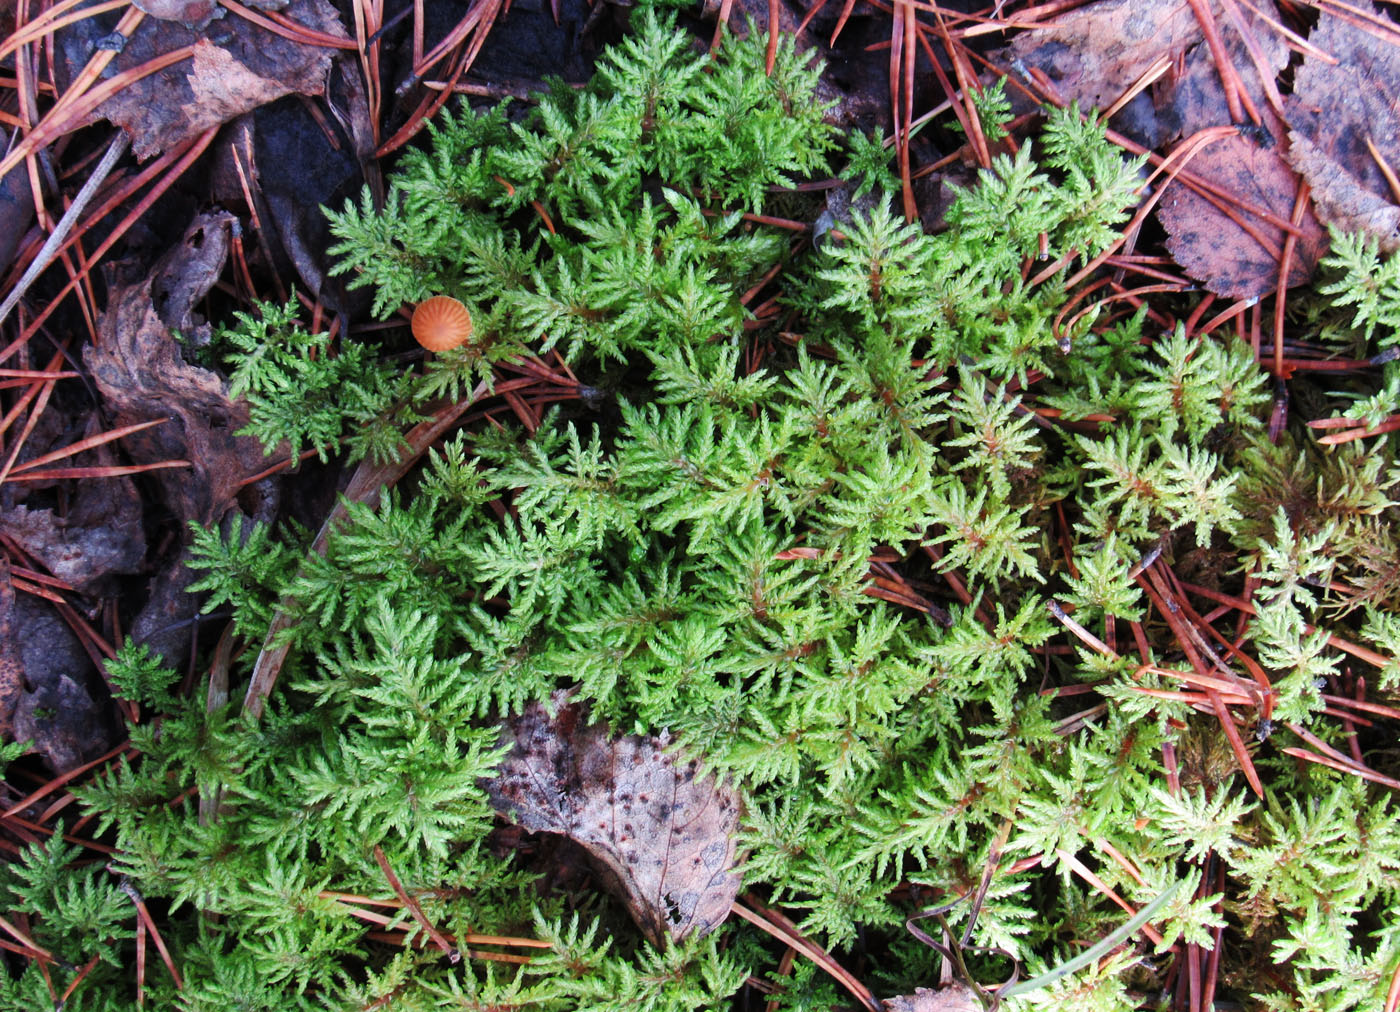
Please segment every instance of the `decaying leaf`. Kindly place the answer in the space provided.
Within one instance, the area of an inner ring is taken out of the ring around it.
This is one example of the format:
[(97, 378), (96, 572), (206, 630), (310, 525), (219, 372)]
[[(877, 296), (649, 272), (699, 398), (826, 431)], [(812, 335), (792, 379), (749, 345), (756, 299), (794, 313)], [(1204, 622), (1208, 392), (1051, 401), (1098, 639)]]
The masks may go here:
[(133, 0), (133, 5), (155, 18), (180, 22), (192, 29), (198, 30), (207, 26), (219, 8), (215, 0)]
[(970, 988), (961, 984), (952, 984), (942, 989), (917, 988), (913, 994), (884, 999), (882, 1003), (887, 1012), (981, 1012), (983, 1007), (976, 995)]
[[(1203, 128), (1233, 125), (1218, 66), (1191, 5), (1182, 0), (1105, 0), (1057, 17), (1055, 26), (1023, 33), (1002, 54), (1003, 60), (1024, 74), (1029, 67), (1038, 70), (1060, 101), (1078, 101), (1084, 109), (1109, 107), (1155, 65), (1166, 70), (1151, 88), (1154, 106), (1148, 146), (1174, 136), (1183, 144)], [(1288, 63), (1288, 50), (1282, 37), (1267, 22), (1239, 3), (1229, 12), (1218, 0), (1208, 5), (1227, 54), (1262, 121), (1260, 126), (1211, 143), (1192, 156), (1187, 168), (1195, 176), (1286, 222), (1292, 218), (1299, 183), (1285, 158), (1288, 145), (1284, 126), (1270, 105), (1263, 75), (1269, 80)], [(1236, 298), (1258, 297), (1277, 288), (1285, 230), (1229, 202), (1209, 199), (1179, 182), (1172, 182), (1158, 205), (1158, 218), (1169, 233), (1168, 247), (1179, 264), (1214, 293)], [(1322, 229), (1310, 211), (1305, 212), (1290, 260), (1289, 286), (1308, 280), (1326, 244)]]
[(1082, 109), (1105, 108), (1113, 103), (1163, 56), (1176, 61), (1188, 49), (1201, 43), (1202, 31), (1186, 0), (1105, 0), (1056, 16), (1054, 25), (1025, 32), (1000, 53), (1002, 59), (1014, 67), (1037, 68), (1052, 83), (1063, 102), (1078, 101)]
[[(128, 132), (137, 158), (145, 158), (173, 147), (246, 112), (288, 94), (320, 95), (324, 90), (333, 50), (301, 44), (235, 16), (224, 17), (213, 31), (200, 32), (183, 25), (187, 13), (199, 15), (198, 3), (188, 8), (178, 3), (163, 6), (161, 16), (173, 16), (175, 20), (147, 20), (135, 31), (113, 62), (116, 69), (124, 72), (187, 46), (193, 55), (156, 72), (133, 81), (95, 109), (89, 120), (106, 119)], [(325, 0), (293, 0), (284, 10), (290, 20), (336, 38), (348, 39), (333, 6)]]
[[(1239, 206), (1205, 196), (1179, 181), (1172, 181), (1158, 204), (1158, 218), (1168, 232), (1167, 247), (1178, 264), (1215, 294), (1238, 299), (1260, 297), (1277, 289), (1286, 235), (1283, 229)], [(1300, 183), (1286, 159), (1289, 144), (1285, 126), (1271, 105), (1243, 36), (1231, 19), (1221, 16), (1216, 25), (1238, 77), (1260, 115), (1261, 125), (1209, 143), (1192, 157), (1187, 167), (1194, 176), (1285, 222), (1292, 219)], [(1183, 144), (1200, 130), (1232, 123), (1218, 67), (1209, 46), (1201, 42), (1185, 54), (1185, 73), (1177, 78), (1161, 117), (1174, 126)], [(1308, 282), (1326, 246), (1325, 234), (1310, 208), (1305, 208), (1289, 262), (1288, 287)], [(1271, 75), (1287, 65), (1289, 54), (1285, 41), (1268, 24), (1245, 11), (1240, 18)]]
[[(92, 585), (108, 575), (133, 574), (141, 569), (147, 552), (140, 496), (131, 478), (118, 475), (110, 477), (89, 478), (75, 482), (66, 509), (60, 512), (48, 508), (0, 507), (0, 523), (9, 537), (57, 577), (83, 593), (93, 590)], [(76, 457), (71, 463), (113, 467), (119, 463), (106, 444)], [(86, 436), (97, 435), (95, 415), (89, 419)]]
[[(203, 291), (171, 282), (165, 265), (158, 266), (150, 278), (114, 290), (100, 322), (98, 343), (85, 349), (84, 360), (118, 427), (161, 418), (167, 423), (123, 438), (121, 445), (135, 464), (188, 460), (189, 468), (154, 470), (151, 477), (160, 485), (165, 503), (181, 521), (195, 520), (206, 525), (220, 516), (244, 482), (267, 467), (261, 447), (254, 438), (233, 435), (248, 422), (246, 406), (230, 400), (223, 380), (211, 371), (184, 362), (179, 345), (153, 301), (153, 278), (163, 278), (187, 300), (202, 297)], [(202, 256), (190, 262), (207, 287), (216, 275)], [(218, 243), (219, 223), (202, 216), (204, 243)], [(179, 317), (179, 310), (169, 302), (160, 308)], [(176, 258), (187, 253), (184, 243), (173, 250)]]
[[(1305, 58), (1295, 77), (1295, 88), (1286, 109), (1292, 144), (1287, 158), (1309, 183), (1319, 217), (1343, 230), (1370, 234), (1387, 253), (1400, 249), (1400, 200), (1387, 180), (1383, 167), (1400, 176), (1400, 28), (1385, 20), (1367, 0), (1354, 0), (1355, 13), (1343, 17), (1323, 9), (1308, 41), (1339, 61), (1335, 66), (1314, 58)], [(1391, 28), (1362, 24), (1359, 17), (1375, 17)]]
[(227, 260), (231, 242), (230, 233), (236, 222), (234, 216), (225, 212), (210, 212), (198, 215), (185, 231), (178, 244), (162, 258), (152, 275), (151, 298), (160, 320), (168, 327), (179, 332), (186, 345), (202, 346), (208, 343), (211, 329), (206, 321), (194, 312), (196, 306), (217, 281)]
[(649, 939), (656, 944), (712, 931), (726, 919), (741, 882), (734, 868), (739, 805), (736, 795), (712, 775), (698, 775), (698, 762), (668, 749), (666, 737), (608, 737), (604, 727), (586, 724), (583, 709), (556, 697), (557, 713), (552, 717), (536, 703), (502, 729), (503, 743), (511, 746), (497, 777), (485, 784), (496, 811), (529, 831), (564, 834), (585, 848)]
[(53, 773), (63, 773), (109, 750), (115, 735), (103, 710), (85, 684), (96, 669), (71, 630), (48, 602), (26, 596), (16, 597), (7, 564), (0, 563), (0, 741), (28, 740)]
[[(81, 509), (62, 516), (49, 509), (29, 509), (23, 506), (0, 510), (0, 523), (11, 538), (55, 576), (81, 591), (100, 578), (110, 574), (129, 574), (138, 571), (145, 556), (145, 542), (140, 520), (139, 500), (125, 496), (122, 479), (93, 479), (79, 483), (77, 506)], [(109, 481), (114, 487), (106, 490), (100, 486)]]
[(15, 596), (8, 563), (0, 558), (0, 741), (8, 742), (13, 740), (13, 716), (24, 687), (24, 673), (23, 662), (16, 634), (15, 607)]

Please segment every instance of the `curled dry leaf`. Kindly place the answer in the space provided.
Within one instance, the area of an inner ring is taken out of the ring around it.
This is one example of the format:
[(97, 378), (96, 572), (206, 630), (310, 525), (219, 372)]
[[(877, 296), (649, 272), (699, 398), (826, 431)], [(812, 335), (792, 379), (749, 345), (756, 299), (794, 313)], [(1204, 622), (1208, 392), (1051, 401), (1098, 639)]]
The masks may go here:
[(511, 746), (495, 778), (484, 783), (496, 811), (529, 831), (563, 834), (587, 849), (607, 883), (622, 897), (634, 919), (654, 944), (712, 931), (726, 919), (741, 882), (735, 867), (735, 840), (740, 808), (736, 795), (712, 775), (699, 775), (698, 762), (669, 749), (666, 737), (609, 737), (604, 727), (586, 724), (583, 709), (556, 698), (557, 713), (552, 717), (536, 703), (502, 729), (503, 744)]
[[(39, 561), (50, 573), (81, 592), (94, 592), (94, 585), (105, 576), (138, 573), (144, 562), (147, 545), (143, 527), (140, 496), (132, 479), (123, 475), (75, 480), (68, 492), (66, 508), (60, 512), (49, 508), (31, 508), (21, 505), (0, 508), (0, 526), (25, 552)], [(102, 445), (59, 464), (116, 466), (119, 462), (108, 445)], [(89, 418), (85, 436), (98, 435), (96, 415)]]
[(187, 242), (175, 247), (172, 258), (157, 267), (150, 278), (114, 290), (99, 324), (98, 342), (84, 350), (84, 361), (117, 426), (167, 418), (167, 423), (123, 438), (123, 448), (135, 465), (182, 459), (190, 463), (188, 468), (168, 468), (151, 472), (165, 502), (183, 526), (190, 519), (206, 525), (220, 516), (248, 477), (267, 468), (266, 460), (256, 438), (233, 435), (248, 422), (246, 407), (229, 399), (223, 380), (213, 372), (184, 362), (178, 341), (160, 315), (162, 310), (178, 319), (184, 314), (171, 300), (157, 308), (154, 278), (159, 278), (183, 300), (203, 297), (199, 287), (176, 283), (165, 265), (180, 257), (202, 280), (205, 291), (218, 273), (209, 266), (227, 253), (227, 235), (217, 215), (200, 216), (190, 234), (200, 234), (200, 256), (193, 256)]
[(1386, 253), (1400, 249), (1400, 198), (1386, 179), (1385, 169), (1400, 177), (1400, 28), (1384, 18), (1365, 0), (1354, 0), (1353, 6), (1360, 16), (1378, 18), (1382, 25), (1364, 25), (1355, 13), (1342, 17), (1323, 9), (1308, 41), (1338, 60), (1336, 66), (1308, 56), (1296, 73), (1294, 91), (1286, 108), (1290, 134), (1289, 162), (1308, 180), (1319, 217), (1344, 231), (1363, 232), (1375, 238)]
[(86, 480), (79, 483), (75, 509), (62, 516), (49, 509), (29, 509), (22, 505), (0, 510), (0, 521), (12, 539), (60, 580), (83, 592), (99, 579), (110, 574), (131, 574), (140, 570), (146, 548), (138, 498), (130, 481), (119, 478)]

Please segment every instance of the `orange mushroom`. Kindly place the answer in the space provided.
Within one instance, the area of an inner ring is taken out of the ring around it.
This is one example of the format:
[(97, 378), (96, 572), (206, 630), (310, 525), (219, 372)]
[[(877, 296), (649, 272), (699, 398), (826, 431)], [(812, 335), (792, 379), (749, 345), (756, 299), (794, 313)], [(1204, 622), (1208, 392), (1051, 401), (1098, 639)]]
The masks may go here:
[(472, 334), (473, 324), (469, 313), (463, 303), (454, 298), (440, 295), (432, 297), (419, 304), (412, 315), (411, 326), (413, 337), (426, 349), (437, 352), (447, 350), (463, 344)]

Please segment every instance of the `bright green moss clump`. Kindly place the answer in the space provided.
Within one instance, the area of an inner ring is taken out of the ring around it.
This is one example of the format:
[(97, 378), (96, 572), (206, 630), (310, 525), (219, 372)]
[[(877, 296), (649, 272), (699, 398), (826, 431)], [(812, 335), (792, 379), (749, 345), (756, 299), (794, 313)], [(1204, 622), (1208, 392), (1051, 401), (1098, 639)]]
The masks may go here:
[[(1338, 652), (1302, 631), (1336, 603), (1326, 585), (1363, 565), (1345, 550), (1394, 520), (1395, 463), (1347, 449), (1313, 463), (1319, 479), (1280, 484), (1298, 453), (1265, 440), (1266, 382), (1245, 346), (1067, 309), (1066, 278), (1114, 239), (1139, 186), (1138, 170), (1073, 110), (1049, 114), (1042, 134), (993, 166), (930, 236), (877, 203), (820, 245), (741, 216), (753, 210), (815, 219), (819, 204), (771, 190), (842, 163), (814, 92), (818, 71), (785, 42), (767, 78), (761, 42), (727, 39), (714, 63), (649, 13), (582, 92), (558, 86), (518, 123), (504, 109), (443, 119), (428, 150), (404, 159), (385, 209), (366, 202), (333, 215), (345, 267), (375, 289), (378, 312), (442, 292), (470, 305), (479, 337), (409, 381), (357, 356), (366, 417), (391, 434), (431, 395), (458, 395), (502, 359), (555, 347), (603, 394), (528, 433), (480, 428), (452, 439), (377, 509), (356, 506), (321, 558), (257, 532), (243, 545), (201, 532), (196, 553), (213, 606), (230, 602), (250, 660), (278, 601), (295, 611), (288, 667), (260, 725), (163, 695), (169, 681), (128, 651), (116, 676), (170, 716), (132, 730), (143, 757), (82, 792), (120, 844), (113, 861), (148, 898), (171, 901), (161, 930), (187, 980), (178, 994), (160, 969), (146, 974), (153, 1005), (194, 1009), (382, 1008), (721, 1009), (751, 974), (782, 984), (781, 1008), (825, 1010), (845, 1000), (808, 967), (781, 979), (767, 937), (742, 924), (657, 954), (607, 899), (574, 889), (534, 889), (535, 873), (489, 846), (492, 817), (477, 781), (494, 767), (497, 720), (566, 686), (620, 730), (669, 731), (738, 786), (746, 802), (747, 883), (794, 914), (817, 941), (846, 953), (878, 994), (908, 993), (938, 980), (938, 957), (903, 929), (909, 913), (976, 888), (1002, 825), (1012, 825), (1001, 865), (1037, 857), (995, 877), (972, 938), (1043, 970), (1110, 932), (1126, 916), (1074, 872), (1080, 861), (1136, 908), (1183, 880), (1158, 927), (1168, 945), (1229, 939), (1217, 998), (1265, 989), (1273, 1009), (1376, 1008), (1398, 951), (1394, 925), (1376, 915), (1395, 902), (1400, 838), (1390, 800), (1356, 778), (1288, 759), (1279, 728), (1255, 757), (1269, 797), (1250, 796), (1214, 717), (1139, 689), (1184, 687), (1140, 665), (1187, 666), (1134, 572), (1148, 552), (1235, 594), (1242, 559), (1267, 604), (1240, 645), (1267, 668), (1281, 691), (1275, 719), (1309, 722), (1322, 707), (1316, 680), (1338, 670)], [(68, 869), (69, 853), (35, 848), (10, 873), (10, 910), (29, 913), (37, 941), (77, 962), (130, 914), (110, 875)], [(376, 845), (440, 930), (546, 938), (525, 967), (376, 942), (334, 893), (387, 896)], [(1015, 1002), (1060, 1010), (1152, 1007), (1170, 957), (1138, 965), (1132, 951)], [(233, 364), (260, 417), (295, 424), (299, 392), (258, 380), (267, 361), (304, 377), (336, 356), (256, 354), (245, 337)], [(129, 1008), (134, 995), (130, 945), (113, 944), (68, 1008)], [(1367, 602), (1371, 637), (1395, 650), (1397, 594)], [(1052, 600), (1114, 649), (1111, 656), (1065, 636)], [(47, 995), (33, 967), (9, 991), (10, 1008)], [(759, 321), (747, 294), (763, 280), (782, 299)], [(343, 434), (335, 417), (300, 436), (327, 451)], [(78, 914), (48, 899), (57, 882), (87, 898)], [(1085, 682), (1096, 690), (1060, 701), (1045, 689)], [(356, 438), (359, 453), (391, 452), (394, 440)], [(1163, 753), (1174, 756), (1181, 786), (1168, 790)], [(973, 960), (973, 971), (992, 981), (1006, 967)]]

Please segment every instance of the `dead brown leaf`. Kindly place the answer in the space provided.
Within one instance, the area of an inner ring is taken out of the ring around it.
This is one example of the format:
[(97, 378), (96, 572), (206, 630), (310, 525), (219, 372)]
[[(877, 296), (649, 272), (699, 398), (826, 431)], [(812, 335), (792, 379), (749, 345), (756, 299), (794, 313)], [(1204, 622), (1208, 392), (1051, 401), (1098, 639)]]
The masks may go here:
[[(114, 290), (99, 325), (99, 341), (85, 349), (84, 360), (117, 426), (164, 418), (169, 422), (124, 438), (121, 443), (134, 464), (145, 464), (175, 459), (188, 460), (190, 468), (154, 470), (150, 479), (160, 485), (164, 501), (182, 524), (191, 519), (206, 525), (219, 517), (248, 477), (266, 469), (266, 459), (256, 439), (233, 434), (248, 423), (246, 406), (229, 399), (224, 381), (213, 372), (184, 362), (180, 346), (153, 301), (153, 278), (171, 278), (166, 266), (186, 260), (207, 286), (218, 273), (209, 269), (209, 249), (220, 249), (219, 263), (227, 249), (227, 236), (219, 215), (202, 215), (187, 235), (200, 234), (204, 253), (192, 256), (187, 244), (179, 245), (150, 278)], [(203, 297), (197, 287), (171, 283), (169, 291), (180, 291), (182, 300)], [(179, 315), (178, 308), (169, 301), (161, 308)]]
[[(191, 47), (193, 56), (133, 82), (96, 108), (87, 121), (105, 119), (123, 128), (132, 140), (134, 154), (143, 159), (164, 151), (253, 109), (288, 94), (322, 95), (333, 50), (302, 44), (230, 15), (203, 33), (185, 26), (185, 7), (176, 0), (160, 16), (174, 16), (176, 20), (147, 20), (140, 25), (112, 63), (118, 71), (127, 71), (180, 48)], [(332, 5), (325, 0), (293, 0), (284, 10), (292, 21), (337, 38), (348, 38)]]
[(181, 22), (191, 29), (197, 30), (206, 27), (213, 17), (218, 6), (215, 0), (132, 0), (134, 6), (153, 17), (165, 20)]
[(952, 984), (941, 989), (917, 988), (913, 995), (899, 996), (882, 1000), (887, 1012), (981, 1012), (983, 1006), (973, 991), (963, 984)]
[[(1113, 104), (1153, 69), (1184, 67), (1184, 73), (1173, 79), (1170, 69), (1152, 85), (1156, 117), (1149, 131), (1153, 140), (1174, 136), (1186, 142), (1204, 128), (1232, 124), (1220, 70), (1193, 9), (1185, 0), (1105, 0), (1056, 17), (1056, 26), (1025, 32), (1001, 54), (1015, 69), (1035, 68), (1049, 81), (1053, 99), (1102, 109)], [(1288, 63), (1288, 49), (1280, 34), (1239, 2), (1230, 11), (1218, 0), (1210, 5), (1216, 30), (1239, 80), (1261, 117), (1261, 125), (1203, 147), (1186, 166), (1191, 174), (1278, 220), (1290, 221), (1298, 191), (1298, 179), (1284, 158), (1288, 144), (1284, 127), (1268, 101), (1274, 75)], [(1179, 182), (1171, 182), (1158, 207), (1158, 218), (1169, 233), (1168, 247), (1181, 267), (1215, 293), (1236, 298), (1257, 297), (1276, 289), (1285, 236), (1282, 228), (1229, 202), (1208, 198)], [(1289, 285), (1305, 283), (1325, 247), (1325, 235), (1309, 211), (1290, 259)], [(1249, 45), (1239, 26), (1249, 32)]]
[(13, 731), (13, 717), (24, 687), (24, 670), (22, 657), (16, 635), (15, 606), (15, 596), (8, 562), (0, 558), (0, 740), (7, 742), (14, 740)]
[[(1324, 9), (1308, 41), (1339, 60), (1334, 66), (1316, 58), (1305, 58), (1295, 77), (1295, 89), (1286, 108), (1292, 144), (1287, 158), (1308, 182), (1321, 220), (1346, 231), (1363, 232), (1377, 239), (1383, 252), (1392, 252), (1400, 248), (1400, 202), (1383, 170), (1400, 175), (1400, 27), (1365, 29)], [(1358, 11), (1383, 18), (1367, 0), (1353, 0)]]
[(1038, 68), (1055, 87), (1057, 100), (1078, 101), (1082, 109), (1109, 107), (1155, 63), (1164, 56), (1175, 60), (1202, 40), (1201, 28), (1185, 0), (1146, 2), (1142, 0), (1107, 0), (1056, 16), (1054, 26), (1024, 32), (999, 54), (1010, 65)]
[(484, 784), (497, 811), (529, 831), (563, 834), (585, 848), (653, 944), (714, 930), (726, 919), (741, 882), (734, 868), (739, 805), (736, 795), (712, 775), (699, 775), (697, 762), (669, 750), (666, 737), (608, 737), (604, 727), (586, 724), (582, 708), (555, 697), (556, 714), (552, 717), (536, 703), (502, 729), (503, 742), (511, 746), (496, 778)]
[[(145, 543), (140, 523), (139, 499), (129, 498), (116, 489), (106, 489), (101, 486), (123, 483), (121, 478), (88, 480), (79, 484), (81, 515), (59, 516), (51, 509), (29, 509), (23, 506), (0, 510), (0, 523), (12, 539), (56, 577), (80, 591), (107, 574), (128, 574), (138, 571), (145, 554)], [(111, 523), (103, 523), (104, 513)]]
[[(87, 479), (75, 482), (68, 507), (63, 513), (48, 508), (0, 507), (0, 522), (8, 536), (58, 578), (80, 591), (90, 591), (95, 583), (108, 575), (138, 573), (145, 559), (146, 544), (139, 493), (130, 477), (118, 476)], [(88, 458), (98, 466), (114, 466), (118, 463), (109, 446), (103, 444), (78, 457), (77, 464)], [(96, 416), (91, 417), (86, 436), (96, 436)]]
[[(1276, 290), (1286, 235), (1282, 228), (1236, 205), (1207, 197), (1179, 181), (1170, 182), (1158, 207), (1158, 218), (1168, 232), (1167, 247), (1178, 264), (1213, 293), (1235, 299), (1260, 297)], [(1289, 145), (1284, 124), (1272, 107), (1244, 39), (1231, 19), (1220, 16), (1216, 26), (1243, 87), (1261, 116), (1261, 124), (1207, 145), (1192, 157), (1187, 167), (1194, 176), (1281, 220), (1292, 220), (1300, 180), (1285, 159)], [(1185, 53), (1185, 73), (1176, 79), (1161, 117), (1174, 125), (1185, 143), (1200, 130), (1232, 123), (1219, 70), (1210, 48), (1203, 43)], [(1301, 233), (1290, 256), (1288, 287), (1306, 283), (1326, 247), (1326, 236), (1311, 210), (1306, 208), (1299, 224)], [(1288, 63), (1288, 49), (1283, 39), (1268, 25), (1244, 9), (1241, 18), (1272, 74)]]
[(94, 671), (92, 662), (69, 627), (48, 602), (15, 595), (8, 564), (0, 560), (0, 740), (32, 741), (34, 749), (54, 773), (64, 773), (108, 750), (115, 738), (111, 725), (84, 683)]

